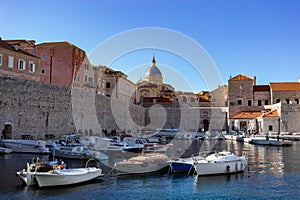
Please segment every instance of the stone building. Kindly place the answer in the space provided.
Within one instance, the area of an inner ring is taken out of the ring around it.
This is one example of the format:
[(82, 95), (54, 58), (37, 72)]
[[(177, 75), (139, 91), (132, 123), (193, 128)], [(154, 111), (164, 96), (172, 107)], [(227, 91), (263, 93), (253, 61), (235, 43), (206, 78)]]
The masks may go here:
[(293, 116), (300, 116), (300, 107), (299, 103), (300, 95), (300, 82), (272, 82), (267, 85), (256, 85), (256, 76), (252, 79), (241, 74), (228, 80), (228, 90), (229, 112), (229, 127), (233, 130), (242, 130), (242, 131), (263, 133), (272, 132), (300, 132), (300, 126), (297, 122), (298, 118)]
[(176, 98), (180, 107), (199, 107), (199, 98), (196, 93), (195, 95), (193, 92), (176, 92)]
[(20, 47), (18, 43), (10, 44), (6, 42), (1, 40), (1, 37), (0, 40), (0, 75), (19, 78), (29, 80), (40, 81), (40, 75), (39, 77), (40, 67), (40, 59), (36, 56), (30, 53), (29, 53), (21, 48)]
[(82, 81), (84, 78), (84, 69), (81, 67), (83, 62), (86, 58), (86, 55), (84, 51), (69, 42), (44, 42), (46, 43), (37, 44), (35, 47), (36, 54), (35, 55), (41, 58), (41, 70), (40, 81), (47, 83), (68, 86), (72, 86), (73, 82), (75, 82), (76, 78), (81, 81), (76, 81), (75, 87), (82, 87)]
[[(136, 87), (134, 83), (127, 79), (127, 75), (120, 71), (115, 71), (110, 68), (105, 66), (102, 66), (99, 68), (103, 70), (99, 72), (104, 74), (102, 75), (104, 76), (98, 75), (103, 78), (98, 78), (99, 82), (101, 85), (102, 90), (102, 94), (105, 94), (105, 96), (113, 98), (122, 101), (134, 103), (135, 101), (135, 87)], [(103, 86), (105, 88), (103, 91)]]

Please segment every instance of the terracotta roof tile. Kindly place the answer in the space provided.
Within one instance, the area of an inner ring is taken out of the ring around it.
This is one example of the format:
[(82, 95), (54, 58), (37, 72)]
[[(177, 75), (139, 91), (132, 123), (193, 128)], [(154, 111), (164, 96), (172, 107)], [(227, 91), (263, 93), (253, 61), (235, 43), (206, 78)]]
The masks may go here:
[(42, 43), (35, 45), (38, 47), (47, 47), (62, 46), (76, 46), (71, 43), (66, 41), (62, 41), (64, 42), (48, 42)]
[(241, 112), (236, 114), (230, 117), (232, 119), (255, 119), (261, 116), (261, 112), (255, 111), (243, 111)]
[(229, 79), (229, 81), (233, 81), (248, 80), (254, 80), (250, 78), (241, 74), (238, 75)]
[(279, 117), (279, 115), (277, 111), (278, 110), (273, 110), (269, 111), (262, 115), (262, 117)]
[(38, 57), (23, 50), (19, 48), (17, 51), (16, 48), (9, 44), (1, 40), (0, 41), (0, 48), (2, 48), (12, 51), (16, 52), (30, 56), (37, 58), (38, 58)]
[(281, 82), (273, 83), (275, 82), (271, 83), (270, 82), (270, 86), (273, 91), (287, 91), (300, 90), (300, 82)]

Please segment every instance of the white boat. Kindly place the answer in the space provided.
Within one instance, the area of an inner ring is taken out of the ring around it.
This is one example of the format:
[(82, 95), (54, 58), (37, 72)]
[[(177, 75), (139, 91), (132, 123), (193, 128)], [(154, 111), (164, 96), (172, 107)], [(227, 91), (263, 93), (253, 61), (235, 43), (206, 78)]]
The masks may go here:
[(135, 137), (123, 137), (125, 138), (117, 137), (109, 138), (92, 136), (88, 136), (83, 138), (83, 143), (87, 146), (94, 151), (98, 151), (108, 155), (117, 156), (121, 156), (124, 154), (129, 152), (134, 153), (140, 153), (144, 150), (146, 152), (150, 152), (155, 150), (158, 151), (165, 151), (164, 145), (159, 144), (160, 140), (154, 138), (148, 139), (149, 138)]
[(165, 154), (155, 153), (150, 153), (148, 154), (142, 155), (130, 158), (130, 159), (115, 163), (114, 168), (116, 170), (120, 172), (122, 172), (126, 174), (133, 174), (146, 173), (158, 171), (168, 166), (168, 160), (171, 160)]
[(25, 140), (19, 139), (21, 140), (11, 139), (2, 139), (0, 143), (1, 143), (3, 147), (7, 148), (12, 149), (13, 152), (22, 153), (31, 153), (46, 154), (50, 153), (49, 148), (46, 147), (46, 142), (42, 140)]
[(64, 169), (66, 168), (60, 169), (59, 168), (53, 169), (50, 165), (51, 169), (48, 168), (42, 171), (43, 170), (37, 170), (40, 168), (38, 163), (34, 163), (30, 165), (27, 162), (27, 170), (24, 169), (16, 174), (29, 186), (36, 184), (40, 187), (62, 186), (76, 184), (86, 182), (97, 178), (103, 176), (102, 171), (102, 169), (94, 167), (77, 168), (71, 169)]
[(100, 152), (90, 150), (82, 143), (80, 138), (78, 134), (66, 134), (60, 140), (56, 140), (54, 144), (53, 142), (51, 149), (51, 152), (54, 157), (57, 157), (71, 159), (86, 160), (90, 159), (95, 158), (99, 160), (103, 159), (107, 159), (107, 156)]
[(0, 148), (0, 154), (7, 154), (12, 152), (12, 149), (1, 147)]
[(194, 164), (195, 172), (196, 170), (198, 176), (205, 175), (224, 174), (228, 174), (240, 172), (244, 171), (247, 165), (247, 157), (245, 156), (237, 156), (234, 154), (230, 152), (222, 151), (224, 152), (220, 152), (213, 154), (212, 154), (202, 159), (196, 159), (194, 160)]
[(34, 175), (39, 187), (61, 186), (65, 185), (69, 185), (76, 184), (89, 181), (93, 179), (95, 179), (101, 176), (103, 176), (102, 171), (101, 169), (94, 167), (90, 167), (86, 168), (67, 169), (57, 170), (52, 170), (48, 172), (38, 172)]

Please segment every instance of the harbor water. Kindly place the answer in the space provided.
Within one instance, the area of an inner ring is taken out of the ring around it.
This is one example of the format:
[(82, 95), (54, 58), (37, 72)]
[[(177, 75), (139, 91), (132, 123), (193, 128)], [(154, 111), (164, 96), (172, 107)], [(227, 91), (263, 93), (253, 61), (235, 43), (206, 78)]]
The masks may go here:
[[(113, 174), (105, 176), (103, 179), (99, 179), (83, 184), (64, 187), (46, 188), (26, 187), (16, 175), (17, 171), (25, 168), (27, 162), (31, 162), (32, 157), (37, 155), (27, 154), (12, 154), (0, 155), (0, 199), (53, 199), (57, 200), (62, 199), (166, 199), (295, 199), (300, 198), (300, 141), (293, 142), (293, 146), (287, 147), (281, 147), (261, 146), (249, 144), (245, 144), (233, 141), (220, 141), (215, 145), (214, 150), (218, 151), (223, 150), (228, 150), (240, 155), (244, 152), (248, 155), (249, 161), (249, 168), (244, 173), (229, 175), (206, 176), (198, 177), (192, 174), (180, 174), (170, 175), (167, 171), (149, 174), (135, 175), (117, 176)], [(191, 154), (197, 152), (201, 145), (202, 141), (194, 141), (188, 149), (182, 149), (187, 154)], [(83, 166), (85, 163), (78, 161), (70, 161), (72, 167)], [(104, 173), (108, 173), (109, 169), (103, 164), (100, 165), (104, 168)], [(42, 159), (48, 159), (47, 155), (39, 157)], [(176, 141), (180, 143), (185, 141)]]

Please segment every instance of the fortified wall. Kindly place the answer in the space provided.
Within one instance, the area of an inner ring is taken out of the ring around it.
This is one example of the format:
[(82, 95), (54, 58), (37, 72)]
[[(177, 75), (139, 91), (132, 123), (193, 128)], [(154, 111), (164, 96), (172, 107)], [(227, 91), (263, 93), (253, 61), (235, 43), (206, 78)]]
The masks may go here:
[(177, 128), (184, 131), (215, 130), (225, 129), (226, 115), (228, 111), (221, 108), (167, 108), (157, 105), (147, 108), (128, 103), (80, 89), (72, 89), (68, 87), (26, 80), (0, 76), (0, 128), (2, 132), (9, 133), (12, 138), (19, 138), (23, 135), (27, 135), (36, 136), (36, 138), (44, 138), (46, 134), (52, 134), (57, 137), (67, 133), (82, 133), (88, 135), (97, 135), (102, 136), (104, 129), (109, 133), (115, 129), (117, 133), (121, 131), (130, 132), (137, 132), (145, 130), (154, 130), (157, 128)]
[[(52, 134), (58, 137), (63, 134), (70, 133), (83, 133), (93, 135), (98, 134), (100, 136), (105, 128), (109, 134), (114, 128), (118, 131), (126, 129), (135, 132), (140, 127), (144, 126), (145, 112), (144, 108), (136, 105), (131, 105), (113, 100), (111, 98), (92, 93), (84, 90), (74, 89), (68, 87), (26, 80), (0, 76), (0, 129), (10, 133), (12, 138), (19, 138), (23, 135), (27, 135), (36, 136), (36, 138), (44, 138), (46, 134)], [(129, 116), (132, 122), (128, 123)]]

